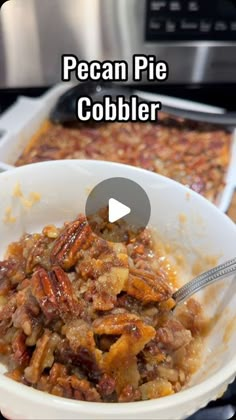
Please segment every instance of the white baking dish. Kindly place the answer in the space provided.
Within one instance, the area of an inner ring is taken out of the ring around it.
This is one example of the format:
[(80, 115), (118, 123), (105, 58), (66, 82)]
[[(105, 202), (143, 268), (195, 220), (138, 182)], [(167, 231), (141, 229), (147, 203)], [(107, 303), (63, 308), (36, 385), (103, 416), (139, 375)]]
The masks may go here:
[[(43, 122), (48, 116), (50, 111), (55, 103), (58, 97), (73, 85), (72, 83), (60, 83), (38, 98), (19, 97), (15, 104), (6, 111), (0, 118), (0, 170), (10, 169), (22, 152), (29, 140), (37, 131)], [(217, 205), (222, 211), (226, 211), (229, 207), (236, 183), (236, 132), (233, 133), (234, 138), (232, 148), (231, 160), (225, 182), (225, 187), (218, 199)], [(223, 113), (222, 109), (217, 108), (193, 102), (165, 96), (142, 92), (142, 97), (153, 101), (158, 100), (168, 105), (181, 108), (210, 112), (214, 112)]]

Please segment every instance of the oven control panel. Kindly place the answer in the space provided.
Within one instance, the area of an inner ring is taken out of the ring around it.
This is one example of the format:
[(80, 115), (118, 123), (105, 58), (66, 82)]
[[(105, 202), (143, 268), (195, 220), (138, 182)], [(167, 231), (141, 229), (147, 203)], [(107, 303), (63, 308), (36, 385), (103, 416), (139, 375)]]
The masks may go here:
[(236, 41), (236, 0), (146, 0), (146, 32), (145, 37), (146, 41), (221, 41)]

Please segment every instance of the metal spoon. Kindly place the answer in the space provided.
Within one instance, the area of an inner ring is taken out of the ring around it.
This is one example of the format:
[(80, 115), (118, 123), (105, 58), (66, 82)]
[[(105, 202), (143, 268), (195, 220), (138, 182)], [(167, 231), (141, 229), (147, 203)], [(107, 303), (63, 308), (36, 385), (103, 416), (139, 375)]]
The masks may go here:
[[(98, 102), (102, 101), (105, 95), (109, 95), (116, 100), (117, 95), (122, 95), (129, 99), (131, 95), (137, 95), (141, 101), (143, 93), (144, 92), (131, 89), (131, 88), (125, 85), (121, 86), (108, 82), (100, 82), (88, 81), (79, 84), (73, 87), (60, 96), (55, 106), (50, 113), (50, 120), (54, 123), (63, 123), (61, 124), (77, 121), (76, 112), (76, 104), (79, 97), (89, 96), (94, 102)], [(167, 106), (162, 103), (162, 111), (174, 116), (196, 121), (232, 127), (236, 127), (236, 112), (226, 112), (222, 114), (218, 114), (175, 108), (177, 107)], [(143, 101), (147, 101), (144, 97)]]
[(121, 87), (116, 85), (109, 82), (103, 82), (87, 81), (79, 84), (71, 88), (59, 97), (54, 108), (52, 110), (49, 117), (53, 123), (68, 123), (78, 121), (76, 114), (76, 105), (78, 98), (86, 96), (90, 97), (94, 102), (101, 102), (105, 95), (110, 95), (114, 99), (119, 95), (123, 95), (129, 98), (133, 91), (127, 87)]
[(231, 275), (236, 272), (236, 258), (223, 263), (216, 267), (205, 272), (193, 279), (178, 290), (172, 296), (176, 304), (174, 308), (182, 303), (194, 294), (199, 291), (223, 278), (225, 278)]

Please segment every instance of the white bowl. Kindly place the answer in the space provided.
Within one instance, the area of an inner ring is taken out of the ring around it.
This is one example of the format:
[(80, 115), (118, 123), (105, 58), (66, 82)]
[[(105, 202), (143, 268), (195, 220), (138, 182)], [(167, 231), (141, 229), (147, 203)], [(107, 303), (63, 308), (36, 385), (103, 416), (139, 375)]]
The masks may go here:
[[(217, 256), (219, 262), (235, 257), (236, 227), (227, 217), (205, 199), (174, 181), (150, 172), (124, 165), (98, 161), (74, 161), (58, 161), (35, 164), (15, 169), (0, 175), (0, 253), (3, 254), (10, 241), (17, 240), (24, 231), (36, 231), (49, 223), (60, 224), (66, 220), (72, 219), (80, 212), (84, 212), (86, 199), (91, 188), (101, 181), (111, 177), (122, 176), (138, 182), (146, 191), (151, 201), (151, 216), (150, 225), (156, 228), (163, 240), (171, 244), (173, 254), (182, 253), (185, 257), (185, 271), (184, 282), (192, 277), (191, 266), (199, 262)], [(206, 342), (202, 367), (192, 379), (190, 387), (174, 395), (150, 401), (118, 404), (96, 403), (75, 401), (49, 395), (13, 381), (2, 374), (6, 369), (0, 364), (0, 408), (5, 416), (11, 419), (134, 419), (180, 419), (188, 416), (222, 394), (230, 382), (234, 379), (236, 372), (236, 357), (235, 353), (236, 339), (236, 302), (236, 283), (233, 278), (228, 279), (198, 294), (207, 314), (215, 319), (215, 323)], [(18, 182), (20, 185), (25, 198), (32, 192), (41, 194), (41, 200), (28, 209), (14, 193)], [(11, 208), (9, 223), (3, 223), (7, 208)], [(16, 218), (15, 223), (10, 223), (11, 216)]]

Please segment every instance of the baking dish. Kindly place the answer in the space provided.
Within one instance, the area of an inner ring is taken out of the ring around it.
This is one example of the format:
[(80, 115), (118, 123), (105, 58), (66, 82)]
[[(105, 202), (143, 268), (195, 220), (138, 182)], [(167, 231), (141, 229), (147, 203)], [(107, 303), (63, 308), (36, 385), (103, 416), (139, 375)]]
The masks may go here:
[[(16, 103), (3, 114), (0, 119), (0, 166), (3, 165), (5, 169), (10, 169), (21, 154), (28, 142), (41, 126), (44, 120), (48, 117), (50, 112), (59, 96), (68, 89), (73, 86), (73, 83), (61, 83), (52, 88), (45, 94), (38, 98), (19, 97)], [(236, 183), (236, 135), (234, 130), (231, 153), (231, 158), (225, 181), (225, 186), (223, 190), (219, 195), (216, 204), (224, 213), (229, 207)], [(142, 92), (142, 98), (153, 101), (158, 100), (167, 105), (182, 109), (188, 109), (216, 113), (223, 113), (222, 109), (217, 108), (176, 98)]]

